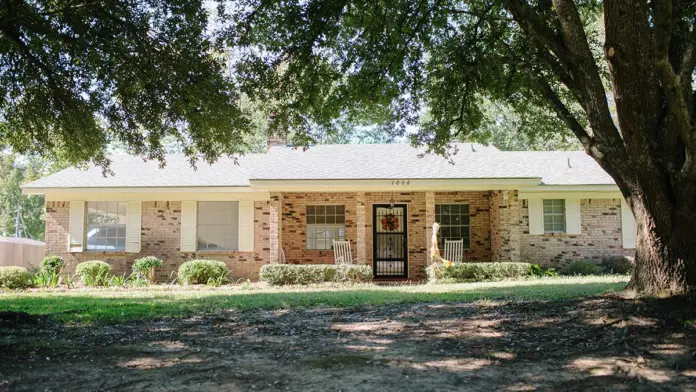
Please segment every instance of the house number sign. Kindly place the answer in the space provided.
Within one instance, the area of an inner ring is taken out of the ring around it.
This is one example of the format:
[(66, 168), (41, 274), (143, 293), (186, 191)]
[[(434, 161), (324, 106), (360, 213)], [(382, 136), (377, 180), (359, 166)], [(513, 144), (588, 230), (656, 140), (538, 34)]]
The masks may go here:
[(392, 185), (399, 185), (401, 186), (410, 185), (411, 181), (409, 180), (392, 180)]

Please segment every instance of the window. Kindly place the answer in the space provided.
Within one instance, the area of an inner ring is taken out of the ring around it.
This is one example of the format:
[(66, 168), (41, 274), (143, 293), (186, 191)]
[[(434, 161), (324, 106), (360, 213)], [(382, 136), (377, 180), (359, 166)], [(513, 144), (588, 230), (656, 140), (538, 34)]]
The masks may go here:
[(238, 250), (238, 202), (198, 202), (197, 217), (197, 250)]
[(331, 250), (333, 245), (333, 240), (345, 240), (345, 210), (343, 205), (323, 205), (319, 206), (307, 206), (306, 210), (307, 232), (307, 250)]
[(114, 251), (125, 251), (126, 237), (126, 202), (87, 202), (86, 250)]
[(563, 233), (566, 231), (565, 208), (565, 199), (552, 199), (550, 200), (543, 200), (544, 231), (547, 233)]
[(435, 220), (440, 226), (438, 240), (440, 248), (444, 249), (444, 243), (445, 239), (450, 240), (463, 240), (465, 250), (471, 248), (470, 215), (469, 204), (435, 204)]

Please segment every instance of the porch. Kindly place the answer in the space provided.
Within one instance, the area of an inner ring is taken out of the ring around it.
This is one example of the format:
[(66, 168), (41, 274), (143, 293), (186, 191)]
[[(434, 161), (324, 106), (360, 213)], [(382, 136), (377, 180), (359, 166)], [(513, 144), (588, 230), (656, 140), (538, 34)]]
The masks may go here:
[(350, 241), (352, 254), (356, 264), (371, 265), (376, 279), (399, 279), (422, 280), (429, 258), (432, 224), (436, 221), (441, 224), (440, 239), (461, 239), (464, 243), (464, 261), (485, 261), (510, 259), (509, 250), (504, 249), (511, 243), (505, 229), (501, 231), (501, 211), (505, 214), (507, 196), (503, 202), (503, 191), (402, 192), (325, 192), (315, 193), (293, 192), (271, 193), (270, 214), (270, 262), (283, 262), (291, 264), (334, 264), (334, 254), (331, 248), (333, 239)]

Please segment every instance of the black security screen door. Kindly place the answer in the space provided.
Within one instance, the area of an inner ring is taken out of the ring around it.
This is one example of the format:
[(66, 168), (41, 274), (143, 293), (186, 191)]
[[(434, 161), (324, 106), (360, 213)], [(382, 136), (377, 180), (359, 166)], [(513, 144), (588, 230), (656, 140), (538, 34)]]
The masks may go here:
[(373, 209), (373, 270), (375, 278), (384, 278), (388, 277), (399, 278), (403, 278), (407, 277), (407, 228), (406, 204), (386, 205), (382, 205), (374, 204)]

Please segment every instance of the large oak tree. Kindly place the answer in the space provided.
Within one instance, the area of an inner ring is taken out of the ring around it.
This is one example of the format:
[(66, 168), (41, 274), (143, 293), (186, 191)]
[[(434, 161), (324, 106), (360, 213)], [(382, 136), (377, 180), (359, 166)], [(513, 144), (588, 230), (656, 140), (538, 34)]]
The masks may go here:
[(696, 288), (696, 147), (694, 71), (696, 64), (696, 3), (688, 0), (607, 0), (603, 2), (588, 0), (319, 0), (289, 1), (241, 0), (228, 9), (227, 39), (237, 53), (236, 74), (245, 93), (267, 103), (295, 130), (307, 129), (309, 124), (328, 129), (336, 118), (379, 122), (387, 130), (401, 132), (411, 126), (418, 130), (414, 138), (440, 152), (450, 139), (475, 136), (484, 123), (483, 99), (510, 104), (522, 117), (534, 119), (521, 132), (542, 129), (573, 133), (590, 156), (613, 177), (635, 215), (639, 233), (632, 287), (643, 292), (683, 292)]
[(240, 96), (270, 114), (301, 143), (310, 143), (318, 133), (339, 130), (346, 124), (371, 124), (395, 137), (414, 131), (413, 140), (443, 154), (449, 140), (486, 137), (486, 101), (511, 107), (521, 120), (520, 132), (541, 135), (554, 132), (574, 134), (588, 153), (614, 178), (635, 214), (639, 232), (635, 270), (630, 286), (645, 293), (666, 290), (684, 292), (696, 287), (696, 206), (696, 148), (694, 72), (696, 65), (696, 4), (687, 0), (630, 1), (514, 0), (220, 0), (214, 21), (199, 0), (86, 0), (50, 1), (6, 0), (0, 7), (0, 143), (23, 153), (52, 152), (71, 163), (90, 161), (106, 165), (106, 145), (115, 141), (148, 158), (162, 158), (162, 140), (172, 136), (186, 145), (187, 155), (212, 160), (219, 155), (244, 151), (244, 135), (249, 129), (249, 115), (240, 109)]

